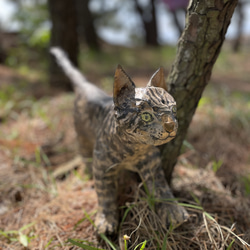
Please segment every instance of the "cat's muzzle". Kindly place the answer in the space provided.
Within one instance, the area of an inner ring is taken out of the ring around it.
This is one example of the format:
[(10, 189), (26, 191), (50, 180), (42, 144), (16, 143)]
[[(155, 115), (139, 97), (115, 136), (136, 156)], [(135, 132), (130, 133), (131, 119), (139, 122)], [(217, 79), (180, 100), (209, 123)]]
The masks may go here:
[(165, 122), (164, 125), (164, 129), (169, 133), (170, 133), (177, 130), (177, 123), (172, 121), (168, 122)]

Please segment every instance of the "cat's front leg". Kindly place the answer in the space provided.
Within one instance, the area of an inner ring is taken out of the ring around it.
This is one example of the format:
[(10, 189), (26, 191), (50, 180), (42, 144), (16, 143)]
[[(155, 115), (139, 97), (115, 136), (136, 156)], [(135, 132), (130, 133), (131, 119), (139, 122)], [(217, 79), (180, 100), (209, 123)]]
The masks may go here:
[(161, 162), (160, 153), (157, 148), (150, 151), (144, 159), (140, 162), (138, 167), (141, 178), (145, 184), (147, 190), (155, 202), (155, 211), (163, 221), (165, 221), (166, 226), (170, 226), (171, 223), (174, 226), (180, 225), (187, 220), (189, 216), (186, 210), (183, 206), (179, 205), (172, 193), (170, 188), (165, 178), (163, 170), (161, 166)]
[(168, 227), (171, 225), (175, 227), (182, 224), (183, 223), (187, 220), (189, 216), (187, 211), (186, 210), (183, 206), (179, 205), (176, 199), (173, 195), (166, 181), (166, 186), (163, 188), (161, 197), (157, 200), (157, 196), (156, 198), (156, 202), (155, 207), (156, 212), (162, 220), (166, 222), (166, 226)]
[(112, 235), (116, 232), (118, 225), (118, 219), (117, 196), (117, 192), (116, 177), (117, 179), (115, 168), (110, 167), (111, 164), (108, 159), (104, 160), (100, 155), (94, 155), (93, 166), (93, 175), (95, 183), (95, 188), (97, 193), (98, 201), (98, 209), (97, 214), (95, 220), (95, 224), (97, 229), (97, 233), (100, 234)]

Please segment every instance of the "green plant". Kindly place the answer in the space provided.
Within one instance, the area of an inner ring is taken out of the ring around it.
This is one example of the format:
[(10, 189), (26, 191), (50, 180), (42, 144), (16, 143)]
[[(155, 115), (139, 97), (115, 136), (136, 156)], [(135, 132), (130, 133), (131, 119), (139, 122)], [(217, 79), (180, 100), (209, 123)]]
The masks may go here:
[(215, 173), (219, 170), (223, 163), (223, 161), (221, 160), (217, 160), (219, 161), (214, 161), (212, 165), (212, 169), (214, 172)]
[[(124, 250), (128, 250), (127, 241), (130, 240), (130, 236), (126, 235), (123, 236), (124, 244)], [(134, 249), (135, 250), (139, 247), (140, 247), (140, 250), (146, 249), (145, 248), (147, 241), (146, 240), (142, 242), (137, 245)]]
[(49, 166), (51, 165), (50, 161), (48, 157), (45, 153), (41, 147), (37, 147), (35, 151), (35, 155), (36, 163), (37, 166), (41, 166), (42, 161), (47, 165), (45, 166)]
[(16, 11), (12, 17), (13, 21), (18, 22), (22, 37), (24, 42), (30, 46), (36, 46), (39, 48), (45, 48), (49, 41), (48, 35), (49, 31), (48, 21), (49, 19), (49, 14), (47, 5), (45, 0), (40, 0), (36, 1), (15, 1), (16, 3), (15, 9)]
[(50, 30), (45, 29), (41, 29), (34, 33), (33, 36), (29, 39), (29, 43), (32, 47), (43, 48), (47, 48), (49, 44), (50, 38)]
[(190, 150), (194, 150), (195, 152), (195, 149), (191, 143), (186, 140), (184, 140), (181, 148), (181, 154), (182, 154)]
[(246, 176), (243, 176), (241, 179), (241, 180), (243, 183), (244, 187), (245, 195), (248, 196), (250, 195), (250, 175)]
[[(95, 247), (93, 243), (86, 240), (74, 239), (68, 239), (68, 242), (83, 249), (90, 250), (104, 250), (104, 249), (96, 247)], [(90, 217), (90, 216), (91, 215), (84, 211), (85, 217), (77, 222), (74, 228), (75, 228), (84, 221), (87, 220), (96, 228), (96, 227), (93, 221)], [(107, 238), (106, 235), (102, 234), (100, 234), (100, 236), (109, 247), (113, 250), (119, 249)], [(130, 236), (125, 235), (123, 236), (124, 244), (124, 250), (128, 250), (127, 241), (130, 240), (131, 235), (138, 229), (135, 229), (131, 234)], [(140, 248), (140, 250), (146, 249), (145, 248), (147, 242), (146, 240), (142, 242), (135, 246), (134, 250), (138, 249), (139, 246)], [(131, 207), (129, 207), (126, 211), (124, 217), (123, 215), (123, 220), (125, 220), (126, 214), (130, 211)], [(97, 212), (95, 211), (92, 215)]]
[[(93, 250), (102, 250), (104, 249), (98, 248), (93, 246), (93, 243), (90, 242), (85, 240), (73, 239), (68, 239), (68, 242), (73, 243), (71, 244), (84, 248), (82, 249)], [(96, 227), (93, 220), (91, 219), (89, 214), (88, 213), (84, 211), (84, 213), (85, 217), (77, 222), (75, 226), (75, 228), (81, 223), (87, 219), (95, 229)], [(100, 236), (109, 247), (111, 247), (111, 249), (116, 250), (116, 248), (114, 244), (103, 234), (100, 234)], [(84, 244), (86, 243), (80, 243), (82, 242), (86, 242), (88, 245)], [(95, 212), (96, 214), (96, 211)]]
[(207, 97), (203, 97), (199, 100), (198, 107), (199, 108), (200, 108), (207, 105), (211, 103), (211, 100)]
[(153, 212), (155, 209), (155, 205), (156, 199), (154, 195), (155, 190), (155, 186), (153, 181), (153, 188), (152, 192), (150, 192), (145, 182), (143, 182), (143, 186), (145, 190), (146, 193), (146, 197), (144, 198), (142, 198), (142, 200), (146, 200), (148, 205), (149, 205), (150, 208)]
[(26, 225), (25, 225), (18, 230), (14, 230), (4, 231), (0, 230), (0, 235), (1, 235), (6, 238), (10, 241), (19, 241), (24, 247), (28, 247), (28, 245), (32, 239), (33, 239), (37, 236), (32, 235), (33, 233), (32, 231), (27, 234), (24, 234), (23, 231), (31, 227), (36, 223), (33, 222)]
[[(68, 242), (73, 244), (74, 245), (83, 248), (81, 249), (92, 250), (103, 250), (105, 249), (95, 247), (90, 245), (92, 245), (93, 244), (87, 241), (81, 240), (83, 241), (81, 242), (80, 241), (79, 239), (75, 240), (77, 239), (68, 239)], [(82, 243), (83, 242), (85, 242), (88, 244)]]

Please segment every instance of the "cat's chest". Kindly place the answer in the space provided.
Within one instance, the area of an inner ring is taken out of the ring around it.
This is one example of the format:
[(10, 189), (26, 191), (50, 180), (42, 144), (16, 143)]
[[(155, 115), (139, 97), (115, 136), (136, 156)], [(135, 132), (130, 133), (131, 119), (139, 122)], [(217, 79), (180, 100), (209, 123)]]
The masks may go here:
[(138, 145), (128, 151), (127, 151), (125, 146), (123, 150), (122, 149), (123, 152), (121, 156), (119, 164), (119, 168), (126, 169), (133, 171), (137, 171), (139, 170), (139, 166), (147, 165), (149, 162), (158, 161), (159, 158), (160, 160), (160, 152), (158, 148), (154, 146), (146, 145)]

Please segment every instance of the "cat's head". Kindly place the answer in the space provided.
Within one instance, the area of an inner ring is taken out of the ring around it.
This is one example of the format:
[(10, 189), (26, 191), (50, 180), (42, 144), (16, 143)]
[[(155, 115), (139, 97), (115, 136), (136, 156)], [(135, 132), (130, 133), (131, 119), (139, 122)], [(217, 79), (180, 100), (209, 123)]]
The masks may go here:
[(145, 88), (136, 88), (133, 82), (119, 64), (114, 75), (115, 76), (113, 94), (116, 122), (118, 127), (118, 131), (134, 142), (158, 146), (168, 142), (176, 136), (178, 125), (176, 117), (176, 103), (174, 99), (166, 90), (163, 68), (161, 68), (154, 74)]

